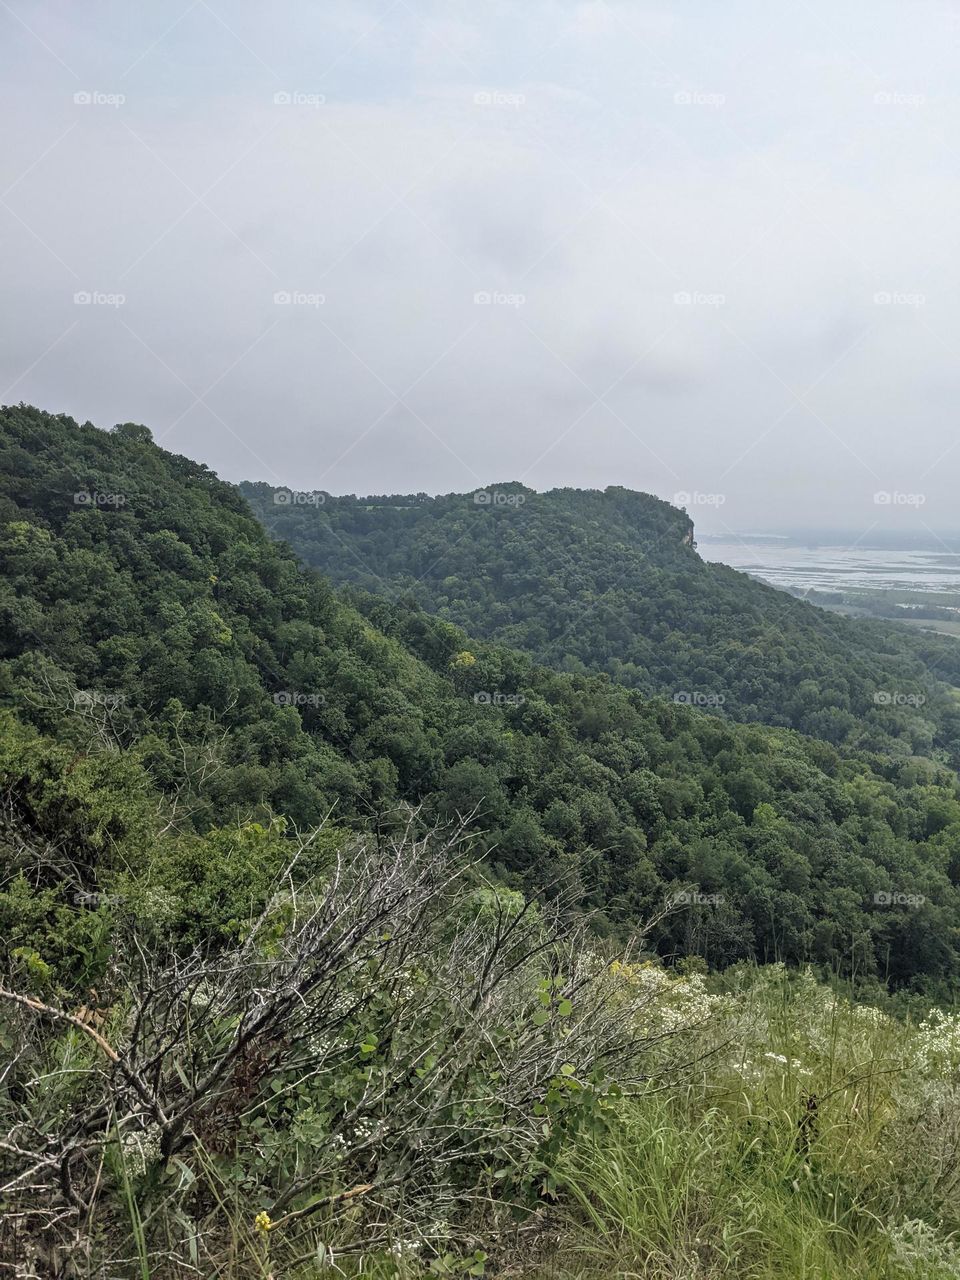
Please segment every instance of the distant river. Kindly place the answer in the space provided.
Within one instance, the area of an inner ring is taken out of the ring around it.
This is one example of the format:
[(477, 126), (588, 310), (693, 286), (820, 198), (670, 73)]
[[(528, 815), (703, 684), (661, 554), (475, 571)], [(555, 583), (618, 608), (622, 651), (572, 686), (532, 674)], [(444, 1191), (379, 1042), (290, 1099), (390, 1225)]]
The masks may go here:
[(888, 590), (931, 592), (960, 592), (960, 554), (944, 550), (916, 550), (874, 549), (866, 547), (822, 546), (815, 548), (792, 544), (788, 539), (738, 541), (714, 541), (702, 538), (698, 540), (698, 551), (705, 560), (723, 563), (780, 587), (807, 588), (823, 591)]

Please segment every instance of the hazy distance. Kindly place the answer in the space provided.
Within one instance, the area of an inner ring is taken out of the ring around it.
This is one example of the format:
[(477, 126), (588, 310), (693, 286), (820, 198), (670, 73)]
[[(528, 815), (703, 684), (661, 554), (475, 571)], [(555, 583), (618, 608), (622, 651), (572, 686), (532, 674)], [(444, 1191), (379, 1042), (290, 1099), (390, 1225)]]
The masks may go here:
[(389, 0), (264, 5), (241, 0), (142, 6), (14, 0), (0, 9), (4, 141), (0, 214), (5, 290), (0, 396), (98, 422), (145, 421), (163, 445), (207, 462), (223, 475), (348, 493), (467, 490), (510, 477), (535, 487), (627, 485), (684, 503), (701, 530), (844, 528), (852, 540), (885, 532), (923, 536), (956, 526), (958, 360), (956, 47), (960, 14), (957, 3), (678, 4)]

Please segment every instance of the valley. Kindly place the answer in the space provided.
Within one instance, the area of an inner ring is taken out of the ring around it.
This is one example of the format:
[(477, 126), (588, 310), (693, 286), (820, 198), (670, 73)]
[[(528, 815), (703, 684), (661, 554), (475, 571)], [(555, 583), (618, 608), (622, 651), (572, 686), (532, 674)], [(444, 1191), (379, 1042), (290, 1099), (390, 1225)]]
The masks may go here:
[(746, 535), (741, 538), (699, 537), (699, 548), (705, 560), (728, 565), (818, 605), (853, 617), (883, 617), (927, 631), (960, 637), (960, 545), (948, 538), (929, 539), (927, 546), (918, 546), (916, 537), (899, 546), (888, 538), (888, 545), (871, 546), (866, 538), (847, 535), (821, 544), (815, 535)]
[[(83, 1204), (85, 1251), (115, 1260), (117, 1241), (153, 1276), (176, 1276), (195, 1239), (212, 1275), (315, 1274), (331, 1253), (384, 1275), (526, 1272), (594, 1276), (599, 1238), (608, 1267), (643, 1255), (646, 1276), (666, 1277), (705, 1255), (717, 1274), (777, 1274), (868, 1277), (919, 1247), (949, 1260), (950, 1237), (915, 1226), (915, 1218), (950, 1220), (959, 1173), (947, 1124), (930, 1118), (960, 1087), (960, 801), (957, 661), (952, 640), (827, 612), (697, 554), (684, 512), (630, 490), (536, 492), (504, 484), (504, 502), (476, 503), (467, 495), (277, 503), (264, 483), (231, 486), (129, 422), (109, 432), (22, 405), (0, 413), (0, 781), (0, 922), (5, 940), (0, 1032), (19, 1047), (0, 1091), (7, 1256), (69, 1257)], [(905, 1168), (898, 1156), (903, 1125), (920, 1134)], [(762, 1227), (730, 1233), (732, 1202)], [(247, 1208), (221, 1208), (231, 1186), (242, 1187)], [(676, 1231), (677, 1202), (697, 1223)], [(747, 1162), (742, 1143), (764, 1117)]]
[(3, 335), (0, 345), (0, 1280), (960, 1280), (960, 523), (957, 516), (957, 0), (643, 3), (638, 0), (286, 0), (0, 1)]

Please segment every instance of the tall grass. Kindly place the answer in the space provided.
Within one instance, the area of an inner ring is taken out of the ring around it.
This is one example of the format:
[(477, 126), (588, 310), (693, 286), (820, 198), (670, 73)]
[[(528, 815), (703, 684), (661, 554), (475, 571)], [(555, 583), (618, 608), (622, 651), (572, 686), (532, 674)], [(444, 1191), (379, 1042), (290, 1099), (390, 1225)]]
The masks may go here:
[[(457, 975), (481, 968), (447, 961), (434, 972), (431, 956), (447, 954), (424, 937), (418, 963), (430, 986), (405, 985), (378, 1025), (379, 1067), (371, 1071), (370, 1017), (341, 1039), (351, 1067), (308, 1079), (274, 1070), (239, 1095), (255, 1124), (225, 1108), (170, 1160), (160, 1158), (150, 1130), (116, 1121), (95, 1167), (97, 1200), (77, 1277), (153, 1280), (199, 1274), (214, 1280), (402, 1280), (500, 1276), (542, 1280), (960, 1280), (960, 1014), (900, 1019), (837, 994), (810, 976), (771, 966), (711, 980), (667, 973), (653, 964), (604, 962), (590, 952), (554, 950), (555, 969), (580, 967), (603, 986), (605, 1016), (619, 1039), (639, 1036), (639, 1059), (591, 1092), (596, 1055), (578, 1060), (577, 1006), (572, 998), (552, 1031), (539, 1013), (557, 977), (537, 964), (488, 1015), (456, 1109), (441, 1112), (433, 1162), (421, 1164), (427, 1103), (442, 1089), (444, 1105), (464, 1066), (462, 1036), (442, 1080), (409, 1068), (424, 1059), (406, 1044), (428, 1016), (430, 1037), (443, 1036), (453, 1015), (432, 1021), (432, 1003), (451, 996)], [(46, 1044), (51, 1068), (26, 1078), (31, 1122), (47, 1131), (73, 1116), (76, 1079), (98, 1082), (99, 1058), (73, 1027), (37, 1042), (35, 1065)], [(491, 1106), (488, 1083), (513, 1090), (485, 1127), (483, 1151), (456, 1146), (477, 1105)], [(530, 1125), (530, 1155), (519, 1179), (503, 1167), (504, 1118)], [(304, 1196), (262, 1213), (281, 1176), (296, 1180), (329, 1148), (331, 1157)], [(363, 1100), (382, 1078), (391, 1086), (376, 1093), (375, 1125), (343, 1120), (337, 1090), (357, 1087)], [(516, 1089), (542, 1041), (553, 1057), (521, 1095)], [(574, 992), (594, 1041), (602, 1028), (581, 987)], [(311, 1036), (307, 1047), (324, 1065), (330, 1041)], [(597, 1104), (571, 1111), (566, 1104), (581, 1090)], [(118, 1264), (111, 1272), (85, 1262), (100, 1256)], [(411, 967), (406, 954), (397, 961), (405, 983)], [(382, 1177), (398, 1150), (395, 1179)], [(118, 1040), (123, 1021), (107, 1027)]]
[[(866, 1280), (885, 1276), (943, 1280), (960, 1275), (953, 1239), (958, 1214), (933, 1169), (943, 1161), (938, 1142), (931, 1143), (923, 1082), (912, 1053), (923, 1032), (833, 996), (826, 988), (774, 969), (731, 997), (720, 1038), (707, 1065), (679, 1088), (653, 1088), (621, 1100), (611, 1133), (585, 1137), (565, 1153), (558, 1247), (543, 1271), (573, 1277), (616, 1276), (690, 1280)], [(935, 1087), (942, 1091), (948, 1080), (942, 1069)]]

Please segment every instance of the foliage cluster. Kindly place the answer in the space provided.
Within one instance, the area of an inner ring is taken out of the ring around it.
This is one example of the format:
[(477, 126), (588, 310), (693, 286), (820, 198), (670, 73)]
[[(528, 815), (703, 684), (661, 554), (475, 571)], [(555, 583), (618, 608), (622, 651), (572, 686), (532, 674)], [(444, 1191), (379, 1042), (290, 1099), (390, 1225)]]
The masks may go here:
[[(8, 706), (3, 738), (6, 823), (0, 909), (12, 923), (11, 946), (33, 948), (49, 964), (68, 946), (70, 931), (57, 915), (70, 892), (92, 889), (82, 878), (136, 857), (135, 802), (161, 814), (162, 856), (183, 868), (217, 865), (219, 879), (195, 898), (194, 922), (230, 927), (232, 905), (217, 916), (218, 884), (250, 876), (244, 827), (311, 829), (329, 817), (346, 828), (375, 827), (399, 802), (420, 805), (428, 824), (472, 814), (493, 874), (525, 892), (558, 885), (600, 913), (598, 928), (621, 932), (673, 900), (681, 906), (661, 923), (653, 940), (663, 955), (699, 954), (718, 967), (746, 958), (810, 961), (849, 975), (877, 976), (895, 985), (944, 989), (960, 968), (960, 798), (955, 774), (933, 761), (838, 748), (785, 730), (738, 723), (619, 687), (603, 675), (570, 675), (539, 667), (515, 650), (472, 641), (456, 627), (411, 605), (366, 598), (363, 613), (266, 536), (237, 492), (202, 466), (158, 449), (143, 428), (125, 426), (108, 433), (20, 405), (0, 414), (0, 697)], [(62, 850), (56, 875), (33, 855), (36, 840)], [(84, 812), (85, 799), (100, 787), (115, 807), (110, 814)], [(76, 493), (122, 497), (123, 502), (76, 501)]]
[(960, 761), (960, 715), (954, 690), (960, 683), (960, 648), (950, 638), (912, 633), (903, 627), (831, 614), (722, 565), (704, 562), (696, 553), (690, 516), (656, 497), (615, 486), (599, 490), (560, 489), (540, 494), (513, 483), (493, 487), (513, 502), (477, 503), (474, 494), (357, 497), (325, 495), (322, 504), (283, 504), (270, 484), (244, 483), (241, 489), (267, 528), (333, 581), (395, 598), (406, 596), (473, 635), (523, 650), (542, 663), (570, 672), (607, 672), (612, 680), (645, 693), (684, 698), (734, 720), (789, 727), (839, 746)]

